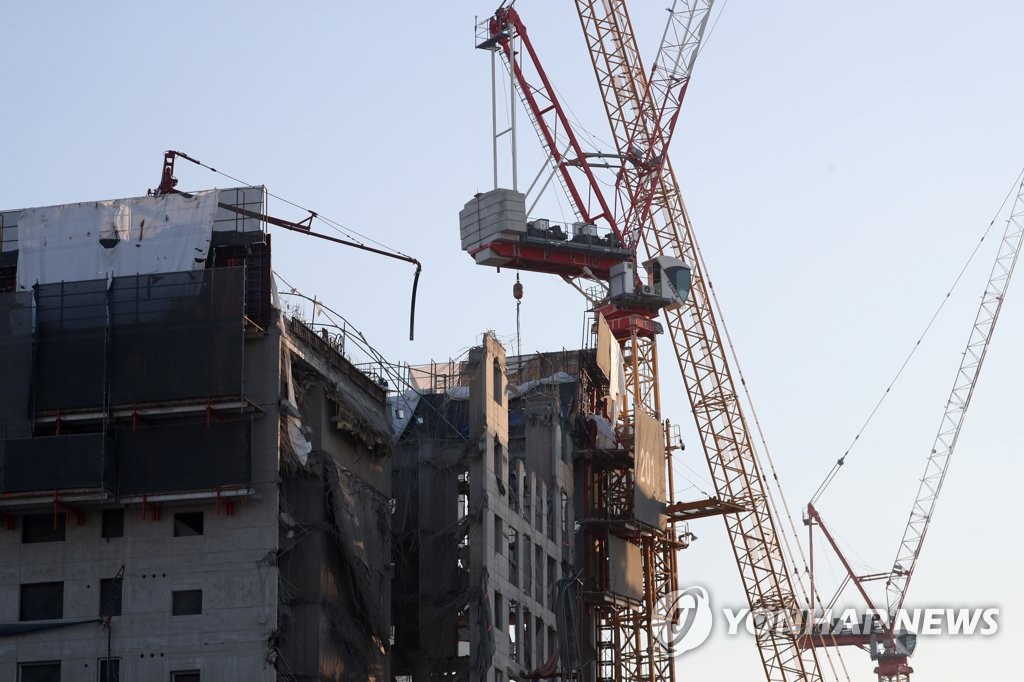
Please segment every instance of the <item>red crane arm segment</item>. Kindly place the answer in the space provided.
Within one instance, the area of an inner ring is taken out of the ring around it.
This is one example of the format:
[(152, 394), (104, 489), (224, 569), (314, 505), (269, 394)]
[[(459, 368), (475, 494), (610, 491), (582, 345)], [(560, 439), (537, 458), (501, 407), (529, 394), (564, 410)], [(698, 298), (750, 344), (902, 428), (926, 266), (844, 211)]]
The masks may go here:
[[(602, 219), (606, 221), (615, 237), (621, 241), (622, 233), (587, 160), (587, 156), (577, 138), (541, 64), (525, 27), (517, 11), (513, 8), (499, 8), (490, 22), (491, 37), (501, 49), (501, 53), (510, 66), (520, 93), (548, 151), (551, 155), (556, 168), (563, 178), (576, 208), (585, 222), (594, 223)], [(522, 68), (521, 60), (517, 59), (512, 44), (513, 36), (520, 39), (540, 82), (539, 88), (530, 84)], [(600, 213), (591, 214), (571, 172), (571, 167), (578, 167), (586, 177), (590, 192), (600, 206)], [(551, 118), (552, 114), (561, 127), (576, 158), (570, 162), (566, 160), (559, 146)]]

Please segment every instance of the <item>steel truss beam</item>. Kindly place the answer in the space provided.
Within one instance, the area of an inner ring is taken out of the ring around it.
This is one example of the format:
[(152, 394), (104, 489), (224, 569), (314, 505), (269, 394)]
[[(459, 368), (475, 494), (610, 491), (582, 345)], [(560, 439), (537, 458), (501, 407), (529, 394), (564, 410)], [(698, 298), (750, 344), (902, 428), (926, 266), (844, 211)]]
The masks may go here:
[[(639, 237), (649, 258), (668, 254), (685, 260), (694, 269), (690, 297), (682, 308), (665, 312), (666, 322), (719, 497), (740, 506), (742, 511), (724, 517), (751, 609), (796, 609), (798, 605), (776, 531), (776, 514), (769, 499), (767, 482), (755, 453), (738, 398), (712, 302), (708, 280), (667, 152), (667, 143), (650, 151), (662, 154), (663, 171), (657, 176), (649, 211), (623, 226), (628, 238), (636, 222), (643, 228)], [(664, 102), (655, 102), (640, 57), (624, 0), (577, 0), (577, 7), (619, 154), (628, 155), (641, 130), (647, 130), (647, 139), (658, 143), (658, 131), (650, 129), (634, 112), (664, 110)], [(768, 681), (821, 680), (814, 651), (803, 656), (793, 639), (769, 629), (755, 634)], [(633, 196), (643, 179), (640, 172), (629, 170), (621, 175), (626, 196)], [(691, 2), (693, 12), (710, 9), (710, 2)], [(667, 132), (675, 126), (676, 109)]]
[(893, 568), (892, 578), (887, 584), (887, 604), (891, 622), (902, 607), (949, 465), (961, 429), (1001, 310), (1005, 294), (1015, 267), (1024, 237), (1024, 179), (1018, 186), (1016, 195), (965, 351), (941, 421), (939, 430), (927, 460), (925, 468)]

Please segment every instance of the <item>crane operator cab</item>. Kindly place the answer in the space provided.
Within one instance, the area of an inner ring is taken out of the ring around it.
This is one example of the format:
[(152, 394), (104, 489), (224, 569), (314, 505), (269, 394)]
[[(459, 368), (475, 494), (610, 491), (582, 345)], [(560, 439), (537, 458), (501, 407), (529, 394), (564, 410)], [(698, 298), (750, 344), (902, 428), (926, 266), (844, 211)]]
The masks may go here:
[(670, 256), (659, 256), (642, 263), (648, 275), (649, 284), (643, 284), (641, 278), (637, 276), (633, 261), (627, 261), (615, 264), (610, 268), (609, 289), (609, 300), (620, 305), (637, 305), (654, 310), (679, 308), (687, 299), (690, 293), (692, 278), (691, 267), (683, 260)]
[(651, 280), (652, 293), (670, 301), (664, 308), (675, 309), (681, 306), (689, 297), (692, 281), (692, 269), (684, 260), (670, 256), (659, 256), (643, 263), (645, 270), (649, 273)]
[(872, 660), (903, 659), (913, 655), (917, 644), (917, 634), (902, 629), (896, 632), (894, 637), (887, 640), (878, 636), (877, 632), (872, 632), (870, 643), (870, 655)]

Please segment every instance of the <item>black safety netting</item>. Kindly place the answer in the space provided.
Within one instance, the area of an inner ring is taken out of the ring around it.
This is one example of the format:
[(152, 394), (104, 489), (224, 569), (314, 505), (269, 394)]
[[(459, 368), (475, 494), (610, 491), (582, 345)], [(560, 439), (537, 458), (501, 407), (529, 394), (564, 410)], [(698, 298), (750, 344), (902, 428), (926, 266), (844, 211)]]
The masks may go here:
[(27, 437), (30, 432), (30, 384), (32, 368), (32, 348), (33, 338), (32, 315), (32, 294), (27, 292), (0, 294), (0, 381), (4, 387), (0, 394), (0, 438), (10, 438)]
[(102, 406), (105, 386), (107, 306), (107, 280), (85, 281), (37, 285), (35, 289), (37, 342), (33, 378), (34, 403), (37, 410), (75, 409)]
[(209, 423), (174, 424), (120, 431), (117, 439), (118, 495), (130, 495), (210, 489), (251, 484), (251, 418), (242, 418), (226, 421), (213, 417)]
[(115, 405), (172, 401), (200, 397), (238, 396), (242, 394), (244, 329), (244, 267), (231, 267), (206, 270), (114, 278), (110, 292), (111, 331), (110, 402)]
[(116, 479), (115, 474), (114, 451), (110, 440), (100, 433), (51, 436), (32, 438), (0, 440), (0, 493), (16, 493), (46, 490), (62, 490), (86, 488), (101, 488), (114, 491)]

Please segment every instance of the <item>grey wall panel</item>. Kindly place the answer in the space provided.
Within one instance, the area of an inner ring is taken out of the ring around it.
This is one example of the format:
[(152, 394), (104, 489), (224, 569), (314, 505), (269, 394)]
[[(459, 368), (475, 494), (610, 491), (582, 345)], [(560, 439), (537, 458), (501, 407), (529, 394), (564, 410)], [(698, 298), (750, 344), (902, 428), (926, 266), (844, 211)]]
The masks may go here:
[(641, 600), (644, 594), (644, 579), (642, 555), (640, 547), (620, 538), (610, 535), (608, 541), (609, 563), (609, 590), (613, 593), (632, 599)]
[(635, 421), (635, 460), (634, 515), (637, 520), (654, 527), (664, 528), (666, 519), (664, 515), (666, 494), (666, 473), (664, 436), (661, 422), (638, 409)]

